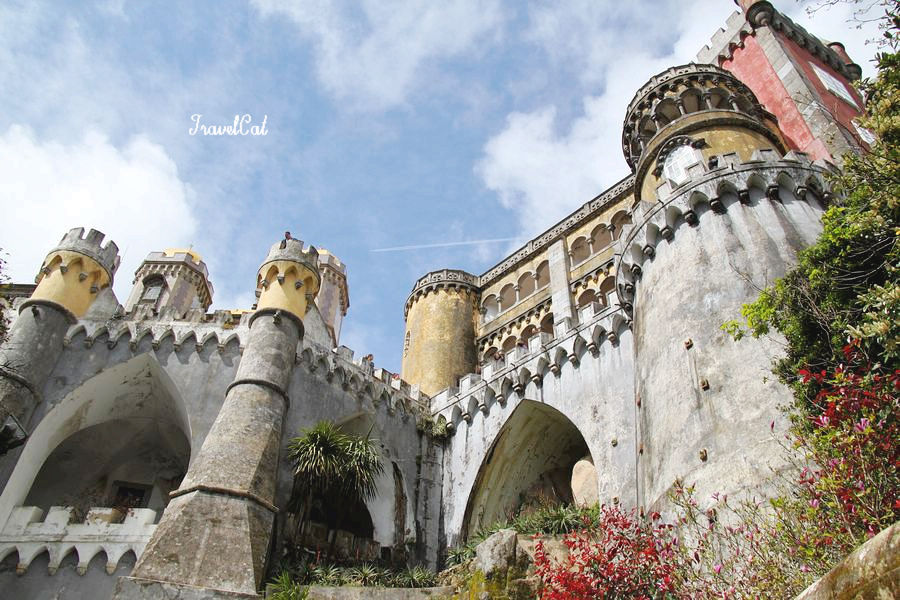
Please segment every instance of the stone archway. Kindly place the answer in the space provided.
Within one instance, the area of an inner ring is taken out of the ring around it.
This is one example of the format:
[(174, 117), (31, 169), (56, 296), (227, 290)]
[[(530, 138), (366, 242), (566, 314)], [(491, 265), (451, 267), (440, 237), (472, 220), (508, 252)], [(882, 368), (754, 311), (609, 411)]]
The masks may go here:
[[(59, 505), (67, 502), (66, 496), (92, 496), (91, 487), (97, 487), (96, 499), (101, 505), (115, 502), (118, 495), (133, 496), (142, 490), (147, 494), (141, 503), (161, 509), (167, 503), (169, 487), (176, 488), (190, 459), (190, 427), (185, 404), (174, 384), (152, 355), (142, 354), (96, 375), (69, 394), (48, 412), (32, 433), (0, 498), (0, 524), (5, 523), (14, 508), (30, 501), (43, 505)], [(91, 472), (89, 482), (67, 471), (67, 467), (84, 469)], [(142, 457), (152, 464), (142, 464)], [(106, 464), (93, 464), (98, 460)]]
[[(578, 463), (583, 468), (585, 459), (592, 461), (587, 443), (575, 424), (559, 411), (545, 404), (523, 399), (503, 425), (483, 460), (468, 500), (462, 530), (464, 536), (469, 537), (479, 530), (511, 516), (529, 503), (540, 502), (573, 503), (572, 484), (573, 469)], [(596, 477), (593, 484), (596, 488)]]

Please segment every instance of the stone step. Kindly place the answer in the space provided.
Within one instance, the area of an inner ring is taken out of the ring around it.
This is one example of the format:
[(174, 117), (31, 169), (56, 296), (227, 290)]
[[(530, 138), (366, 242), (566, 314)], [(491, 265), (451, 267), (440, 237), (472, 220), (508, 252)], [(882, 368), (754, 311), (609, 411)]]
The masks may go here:
[(424, 599), (439, 600), (451, 598), (455, 591), (453, 587), (411, 588), (354, 587), (350, 586), (335, 587), (311, 586), (306, 600), (420, 600)]

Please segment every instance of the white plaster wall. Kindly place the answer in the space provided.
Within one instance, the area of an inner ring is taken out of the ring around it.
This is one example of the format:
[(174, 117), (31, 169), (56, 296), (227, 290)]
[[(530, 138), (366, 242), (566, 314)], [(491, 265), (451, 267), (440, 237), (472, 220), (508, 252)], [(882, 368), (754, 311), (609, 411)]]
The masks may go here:
[[(479, 410), (472, 411), (470, 423), (460, 420), (444, 454), (443, 506), (443, 527), (449, 546), (462, 542), (465, 512), (480, 468), (501, 429), (523, 399), (544, 403), (564, 414), (578, 429), (587, 443), (598, 472), (600, 502), (611, 502), (614, 497), (627, 505), (633, 505), (635, 498), (635, 453), (632, 336), (626, 327), (622, 327), (616, 346), (606, 340), (600, 345), (596, 356), (585, 350), (580, 351), (577, 365), (563, 359), (558, 377), (547, 368), (540, 385), (530, 381), (521, 396), (511, 389), (507, 392), (505, 405), (496, 399), (488, 406), (486, 414)], [(459, 402), (465, 406), (469, 400), (464, 396)], [(546, 351), (552, 355), (556, 347), (552, 345)]]

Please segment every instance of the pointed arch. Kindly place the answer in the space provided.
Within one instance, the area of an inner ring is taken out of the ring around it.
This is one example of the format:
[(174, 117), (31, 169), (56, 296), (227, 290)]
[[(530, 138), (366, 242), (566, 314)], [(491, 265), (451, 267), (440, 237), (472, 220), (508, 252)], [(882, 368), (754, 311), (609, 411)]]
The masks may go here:
[(574, 423), (562, 413), (548, 405), (530, 400), (521, 400), (495, 438), (483, 461), (469, 496), (463, 522), (463, 536), (469, 537), (478, 531), (513, 514), (531, 499), (537, 500), (541, 495), (550, 496), (549, 500), (564, 503), (572, 502), (571, 472), (576, 462), (590, 455), (586, 441)]

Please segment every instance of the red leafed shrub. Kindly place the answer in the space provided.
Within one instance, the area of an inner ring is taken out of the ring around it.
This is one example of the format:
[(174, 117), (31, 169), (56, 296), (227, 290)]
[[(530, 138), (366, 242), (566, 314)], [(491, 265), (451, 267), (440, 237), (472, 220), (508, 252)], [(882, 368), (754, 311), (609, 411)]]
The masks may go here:
[(803, 451), (814, 466), (802, 470), (798, 483), (799, 494), (808, 504), (809, 519), (828, 520), (832, 535), (811, 542), (825, 546), (844, 536), (852, 544), (860, 543), (896, 521), (900, 515), (900, 501), (898, 497), (900, 458), (900, 422), (898, 418), (898, 392), (900, 388), (900, 371), (880, 373), (860, 364), (855, 344), (843, 348), (847, 362), (830, 372), (801, 371), (805, 383), (814, 380), (819, 388), (813, 407), (813, 413), (795, 417), (793, 431), (795, 447)]
[(672, 597), (674, 564), (673, 543), (669, 525), (659, 525), (659, 514), (653, 514), (649, 520), (637, 518), (633, 510), (627, 512), (615, 507), (601, 506), (598, 520), (586, 523), (585, 529), (565, 535), (564, 542), (569, 551), (566, 559), (558, 564), (548, 556), (543, 542), (538, 539), (535, 552), (535, 568), (543, 583), (542, 600), (621, 599), (650, 599)]

